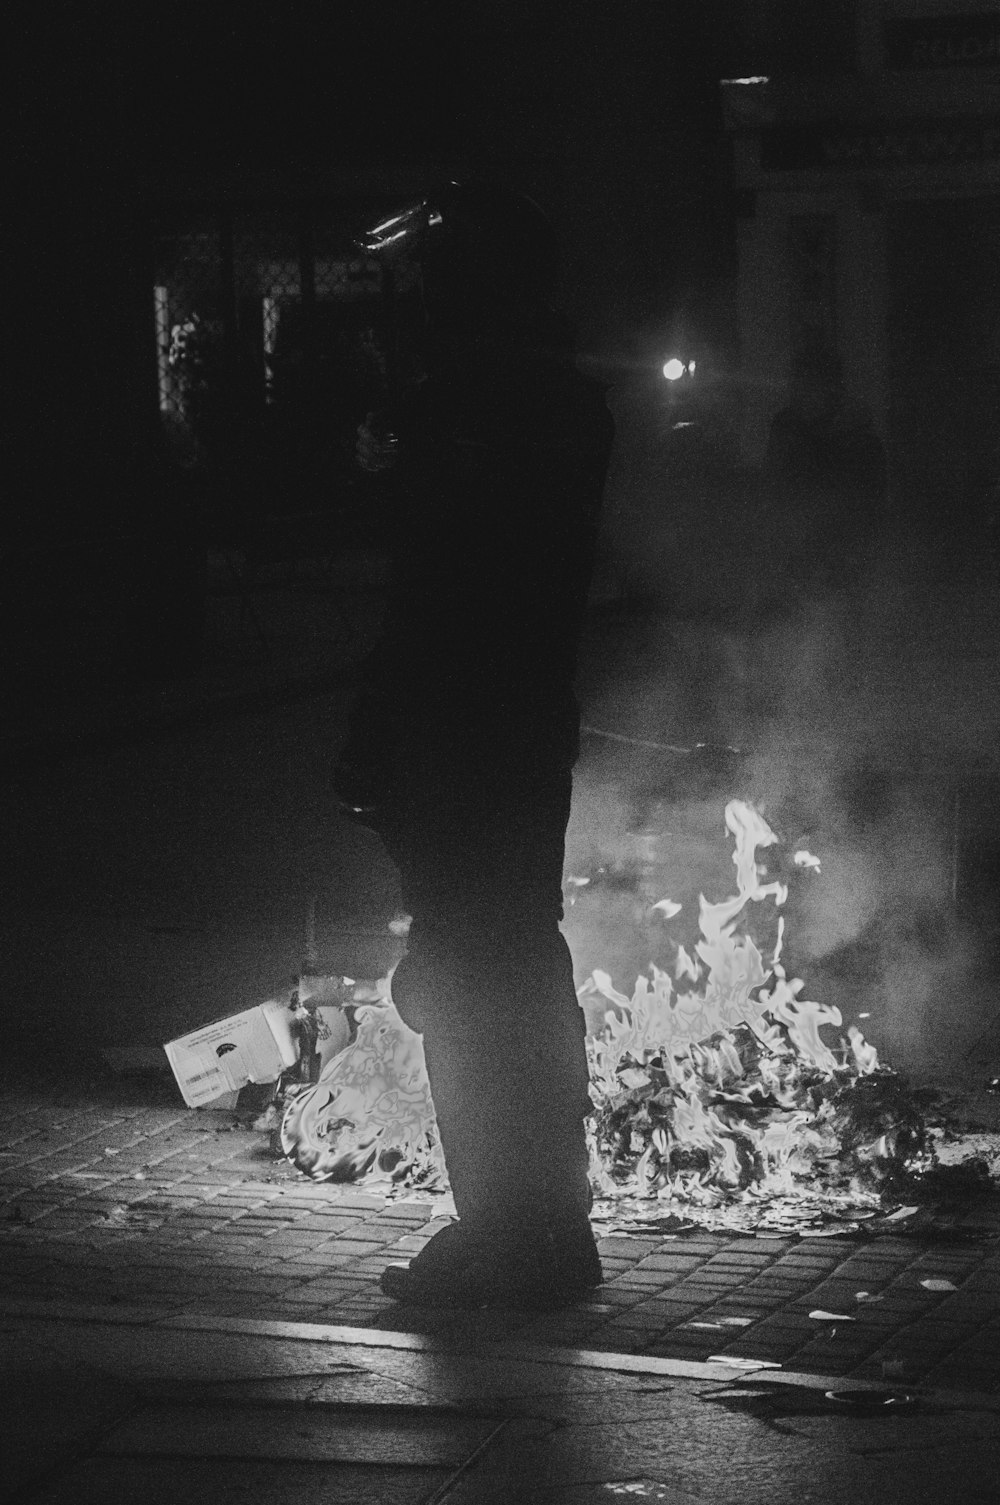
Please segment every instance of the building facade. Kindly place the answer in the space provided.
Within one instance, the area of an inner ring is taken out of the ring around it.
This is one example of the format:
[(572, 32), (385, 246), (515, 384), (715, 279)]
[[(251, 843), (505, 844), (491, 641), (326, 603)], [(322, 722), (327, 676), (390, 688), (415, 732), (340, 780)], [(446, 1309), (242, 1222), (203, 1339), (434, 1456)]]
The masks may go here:
[(741, 388), (740, 445), (744, 463), (757, 464), (765, 452), (769, 422), (784, 400), (790, 365), (799, 352), (820, 347), (840, 354), (850, 396), (867, 407), (888, 448), (893, 492), (903, 505), (931, 509), (995, 497), (997, 480), (1000, 353), (1000, 6), (987, 0), (843, 0), (821, 8), (766, 0), (748, 54), (762, 65), (751, 77), (723, 82), (726, 125), (731, 136), (738, 212), (738, 312)]

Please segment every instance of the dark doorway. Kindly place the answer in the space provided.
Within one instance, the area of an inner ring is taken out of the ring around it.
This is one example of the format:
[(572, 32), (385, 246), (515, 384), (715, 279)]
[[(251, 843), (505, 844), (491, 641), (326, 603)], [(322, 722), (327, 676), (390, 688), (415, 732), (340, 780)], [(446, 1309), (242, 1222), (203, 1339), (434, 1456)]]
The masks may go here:
[(904, 522), (952, 559), (996, 564), (998, 483), (1000, 479), (1000, 196), (973, 199), (906, 202), (891, 207), (889, 223), (891, 446), (894, 488)]

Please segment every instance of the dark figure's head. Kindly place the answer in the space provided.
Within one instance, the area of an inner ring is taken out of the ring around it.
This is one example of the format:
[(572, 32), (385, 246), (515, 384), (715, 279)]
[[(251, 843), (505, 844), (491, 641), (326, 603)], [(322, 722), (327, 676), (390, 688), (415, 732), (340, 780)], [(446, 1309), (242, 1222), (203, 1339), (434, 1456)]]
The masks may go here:
[(497, 342), (546, 343), (559, 327), (551, 307), (559, 268), (554, 230), (541, 209), (527, 196), (485, 184), (451, 182), (421, 201), (387, 217), (357, 241), (364, 253), (388, 267), (407, 262), (419, 265), (426, 314), (437, 336), (454, 348)]

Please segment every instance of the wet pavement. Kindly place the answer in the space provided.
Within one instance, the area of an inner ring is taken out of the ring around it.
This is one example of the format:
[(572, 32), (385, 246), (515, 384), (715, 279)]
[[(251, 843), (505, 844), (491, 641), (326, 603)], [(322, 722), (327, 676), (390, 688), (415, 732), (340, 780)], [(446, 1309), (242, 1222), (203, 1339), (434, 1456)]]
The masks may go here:
[(0, 1317), (9, 1355), (1, 1386), (11, 1445), (1, 1468), (12, 1496), (33, 1502), (168, 1505), (253, 1498), (366, 1505), (531, 1505), (593, 1505), (623, 1497), (682, 1505), (847, 1505), (876, 1500), (889, 1505), (986, 1505), (996, 1499), (996, 1465), (1000, 1441), (1000, 1400), (968, 1392), (840, 1387), (838, 1379), (772, 1372), (737, 1374), (722, 1365), (483, 1341), (465, 1334), (422, 1336), (341, 1327), (95, 1309), (86, 1314), (54, 1306), (48, 1313)]
[(100, 1079), (45, 1089), (28, 1066), (6, 1063), (0, 1148), (0, 1293), (8, 1313), (60, 1304), (155, 1308), (158, 1315), (288, 1320), (456, 1336), (475, 1343), (507, 1340), (661, 1358), (765, 1363), (800, 1372), (1000, 1393), (1000, 1193), (968, 1199), (930, 1230), (895, 1236), (764, 1237), (691, 1230), (675, 1234), (608, 1233), (608, 1223), (596, 1223), (605, 1281), (586, 1303), (551, 1313), (499, 1311), (470, 1314), (402, 1307), (381, 1293), (378, 1280), (386, 1264), (408, 1260), (452, 1212), (448, 1197), (416, 1196), (393, 1200), (373, 1189), (313, 1183), (272, 1151), (270, 1134), (255, 1132), (234, 1112), (185, 1109), (171, 1078)]

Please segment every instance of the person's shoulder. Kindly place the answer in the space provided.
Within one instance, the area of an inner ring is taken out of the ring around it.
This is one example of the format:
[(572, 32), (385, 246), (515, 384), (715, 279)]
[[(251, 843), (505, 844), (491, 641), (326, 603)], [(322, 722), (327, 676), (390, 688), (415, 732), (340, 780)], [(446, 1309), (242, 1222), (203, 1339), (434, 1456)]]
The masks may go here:
[(583, 372), (570, 360), (553, 368), (549, 378), (549, 395), (555, 413), (561, 421), (558, 426), (588, 437), (592, 445), (609, 440), (614, 431), (614, 421), (607, 400), (606, 387), (590, 374)]

